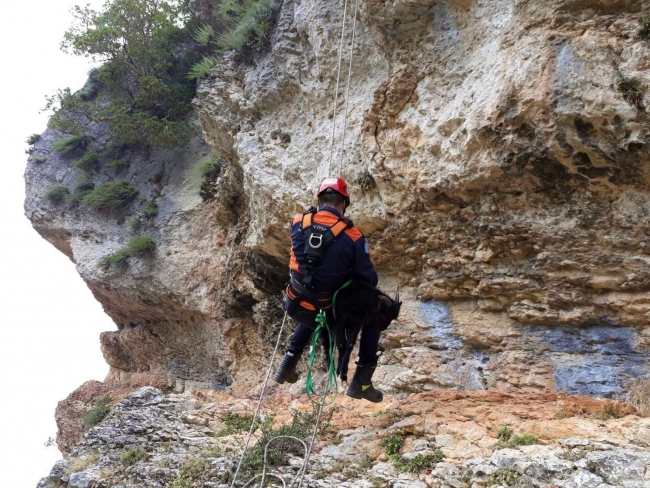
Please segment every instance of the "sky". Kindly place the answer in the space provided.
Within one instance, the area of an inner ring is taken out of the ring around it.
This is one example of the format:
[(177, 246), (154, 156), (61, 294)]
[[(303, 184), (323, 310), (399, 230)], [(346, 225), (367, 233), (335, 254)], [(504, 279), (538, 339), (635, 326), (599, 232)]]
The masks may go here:
[(103, 380), (109, 370), (100, 352), (99, 333), (116, 329), (77, 273), (72, 262), (37, 234), (23, 214), (24, 184), (23, 175), (26, 163), (26, 136), (45, 131), (47, 116), (38, 112), (45, 106), (45, 96), (53, 94), (58, 88), (70, 87), (73, 91), (82, 87), (90, 67), (88, 60), (64, 54), (59, 49), (59, 44), (71, 21), (70, 9), (77, 3), (99, 6), (102, 2), (95, 0), (31, 0), (27, 2), (6, 2), (0, 22), (0, 208), (0, 367), (0, 470), (3, 487), (34, 488), (40, 478), (47, 475), (52, 466), (61, 456), (56, 447), (45, 448), (44, 443), (56, 434), (54, 415), (56, 404), (84, 382), (92, 379)]

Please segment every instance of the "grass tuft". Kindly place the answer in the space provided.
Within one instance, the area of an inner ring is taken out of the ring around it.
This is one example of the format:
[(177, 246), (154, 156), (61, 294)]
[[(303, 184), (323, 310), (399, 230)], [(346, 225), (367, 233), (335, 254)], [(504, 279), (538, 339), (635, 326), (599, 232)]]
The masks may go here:
[(83, 197), (82, 203), (98, 210), (111, 210), (125, 207), (136, 196), (137, 192), (136, 188), (129, 183), (123, 180), (115, 180), (115, 181), (99, 185), (90, 193)]
[(644, 91), (633, 82), (627, 79), (623, 75), (618, 75), (615, 81), (617, 87), (626, 101), (631, 105), (635, 106), (639, 110), (644, 110), (645, 108), (643, 100), (644, 95)]
[(77, 135), (55, 141), (52, 145), (53, 150), (61, 154), (66, 155), (78, 150), (85, 150), (87, 147), (90, 140), (89, 136), (83, 135)]
[(194, 64), (191, 68), (187, 75), (188, 79), (195, 79), (202, 78), (208, 75), (213, 68), (218, 64), (219, 60), (216, 56), (206, 56), (200, 61)]
[(122, 171), (128, 167), (129, 166), (129, 162), (122, 160), (113, 160), (106, 164), (106, 167), (111, 169), (118, 173)]
[(100, 158), (100, 154), (95, 151), (89, 151), (84, 153), (81, 157), (72, 163), (73, 167), (78, 171), (89, 172), (97, 169), (99, 162)]
[(142, 259), (151, 258), (155, 255), (157, 247), (155, 241), (151, 237), (145, 236), (138, 236), (131, 239), (126, 246), (114, 253), (100, 258), (99, 266), (106, 269), (110, 268), (119, 271), (124, 270), (128, 264), (129, 258), (138, 258)]
[(600, 420), (605, 420), (622, 418), (627, 414), (627, 410), (622, 402), (614, 401), (605, 401), (601, 411), (594, 414), (594, 417)]
[(91, 454), (83, 458), (74, 458), (70, 459), (70, 465), (65, 471), (66, 475), (70, 475), (77, 472), (83, 471), (95, 463), (100, 459), (99, 455), (95, 454)]
[(120, 456), (120, 460), (124, 465), (130, 466), (135, 464), (140, 461), (144, 460), (148, 455), (147, 451), (141, 448), (131, 448), (123, 452)]
[(68, 188), (60, 185), (55, 186), (51, 187), (44, 193), (43, 198), (47, 201), (56, 204), (58, 204), (68, 199), (70, 195)]
[(37, 164), (41, 164), (47, 161), (47, 157), (43, 156), (33, 156), (30, 161), (33, 163)]
[(36, 133), (35, 133), (31, 135), (26, 139), (26, 143), (29, 145), (33, 145), (37, 143), (41, 139), (41, 135)]

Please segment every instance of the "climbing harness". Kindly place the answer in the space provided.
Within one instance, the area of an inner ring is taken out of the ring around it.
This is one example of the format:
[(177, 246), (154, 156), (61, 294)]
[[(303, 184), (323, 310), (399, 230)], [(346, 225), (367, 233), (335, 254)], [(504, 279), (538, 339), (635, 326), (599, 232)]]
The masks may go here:
[[(340, 81), (343, 47), (346, 32), (347, 0), (345, 0), (341, 36), (339, 46), (337, 73), (333, 110), (332, 125), (332, 131), (330, 143), (329, 156), (327, 171), (327, 175), (331, 175), (331, 170), (334, 151), (334, 145), (338, 105), (338, 97)], [(344, 120), (342, 131), (341, 144), (338, 166), (339, 170), (338, 174), (341, 175), (344, 156), (344, 145), (347, 126), (348, 105), (352, 63), (355, 48), (356, 26), (359, 0), (355, 0), (354, 11), (354, 17), (352, 29), (352, 36), (351, 49), (349, 59), (349, 68), (347, 82), (345, 99)]]
[[(283, 488), (287, 488), (285, 481), (278, 475), (265, 473), (268, 447), (271, 442), (282, 437), (294, 438), (303, 444), (305, 451), (303, 465), (288, 488), (293, 488), (295, 481), (299, 479), (296, 488), (301, 488), (308, 468), (310, 456), (320, 427), (323, 409), (334, 401), (338, 392), (338, 386), (333, 356), (334, 348), (334, 340), (322, 307), (315, 307), (319, 312), (317, 319), (319, 324), (312, 340), (307, 379), (307, 393), (313, 404), (318, 406), (318, 414), (308, 447), (302, 440), (289, 436), (280, 436), (270, 440), (265, 448), (263, 473), (249, 480), (243, 488), (250, 487), (261, 475), (262, 479), (260, 487), (264, 487), (264, 482), (267, 476), (277, 478), (282, 482)], [(327, 231), (317, 234), (312, 225), (313, 212), (308, 212), (302, 217), (308, 219), (310, 232), (306, 239), (305, 255), (307, 263), (308, 281), (301, 284), (309, 290), (312, 285), (313, 269), (318, 266), (326, 249), (333, 243), (340, 233), (352, 225), (348, 219), (342, 218)], [(317, 341), (324, 328), (328, 335), (329, 343), (329, 370), (327, 384), (321, 395), (320, 401), (313, 400), (318, 394), (314, 391), (311, 373), (315, 357)], [(271, 374), (287, 316), (285, 313), (267, 373), (241, 456), (231, 483), (230, 488), (234, 488), (244, 457), (249, 446)], [(348, 0), (345, 0), (337, 68), (337, 77), (334, 100), (332, 132), (327, 172), (331, 173), (338, 106), (338, 96), (340, 83), (344, 41), (346, 37), (346, 25)], [(344, 117), (339, 158), (339, 175), (342, 171), (347, 120), (352, 61), (354, 55), (356, 29), (359, 0), (355, 0), (350, 56), (345, 96)], [(335, 389), (334, 398), (327, 404), (326, 399), (333, 385)], [(332, 300), (333, 306), (339, 290), (350, 284), (349, 282), (334, 293)], [(303, 221), (303, 233), (306, 228)], [(307, 252), (311, 255), (307, 261)]]
[[(303, 215), (302, 224), (302, 231), (305, 243), (304, 252), (305, 265), (306, 273), (300, 284), (309, 291), (312, 291), (313, 284), (312, 284), (315, 268), (321, 264), (324, 254), (344, 231), (353, 226), (352, 221), (344, 217), (340, 217), (336, 223), (327, 229), (323, 230), (317, 229), (313, 222), (313, 218), (317, 211), (315, 207), (311, 206)], [(317, 309), (321, 308), (317, 305)]]

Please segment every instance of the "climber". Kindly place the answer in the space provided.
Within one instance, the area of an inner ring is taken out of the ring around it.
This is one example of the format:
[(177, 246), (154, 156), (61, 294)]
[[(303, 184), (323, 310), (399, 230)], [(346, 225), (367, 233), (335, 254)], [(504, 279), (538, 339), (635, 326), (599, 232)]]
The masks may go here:
[[(306, 212), (295, 217), (292, 226), (292, 242), (290, 266), (291, 279), (286, 289), (287, 297), (284, 305), (287, 312), (298, 323), (280, 365), (273, 378), (278, 383), (295, 383), (299, 377), (296, 366), (317, 325), (315, 319), (321, 308), (326, 314), (328, 323), (333, 324), (332, 303), (333, 294), (350, 278), (363, 281), (374, 287), (378, 284), (378, 277), (369, 256), (368, 246), (363, 235), (344, 214), (351, 201), (347, 184), (342, 178), (327, 178), (322, 181), (317, 193), (319, 209), (312, 207)], [(380, 331), (377, 327), (364, 327), (361, 333), (359, 356), (354, 376), (345, 394), (356, 399), (365, 399), (372, 402), (382, 402), (383, 392), (373, 387), (371, 380), (377, 364), (377, 354)]]

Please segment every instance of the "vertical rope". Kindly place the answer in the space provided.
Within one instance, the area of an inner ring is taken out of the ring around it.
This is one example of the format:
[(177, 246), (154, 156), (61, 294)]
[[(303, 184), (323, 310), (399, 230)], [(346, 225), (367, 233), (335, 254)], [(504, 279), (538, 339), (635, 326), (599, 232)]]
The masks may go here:
[(255, 429), (255, 425), (261, 406), (266, 388), (273, 368), (274, 360), (278, 350), (287, 316), (286, 310), (285, 313), (278, 336), (273, 354), (268, 368), (266, 377), (253, 419), (249, 430), (247, 439), (235, 472), (230, 488), (233, 488), (239, 472), (253, 433)]
[(349, 59), (349, 68), (347, 82), (345, 101), (344, 118), (342, 136), (341, 147), (339, 161), (339, 176), (342, 176), (342, 171), (344, 156), (344, 148), (347, 125), (348, 108), (350, 84), (351, 78), (353, 57), (355, 49), (355, 43), (356, 25), (359, 0), (355, 0), (355, 8), (352, 33), (351, 49)]
[(336, 122), (338, 99), (342, 59), (343, 45), (345, 34), (345, 25), (347, 14), (347, 6), (348, 0), (345, 0), (344, 5), (344, 13), (342, 23), (341, 36), (339, 46), (337, 77), (333, 109), (332, 124), (332, 133), (330, 143), (330, 151), (328, 165), (327, 176), (330, 176), (334, 145)]

